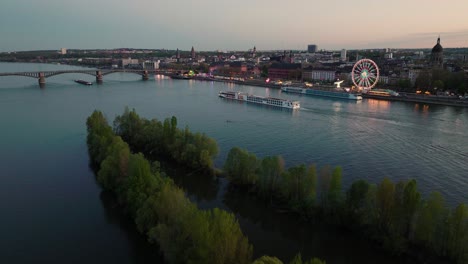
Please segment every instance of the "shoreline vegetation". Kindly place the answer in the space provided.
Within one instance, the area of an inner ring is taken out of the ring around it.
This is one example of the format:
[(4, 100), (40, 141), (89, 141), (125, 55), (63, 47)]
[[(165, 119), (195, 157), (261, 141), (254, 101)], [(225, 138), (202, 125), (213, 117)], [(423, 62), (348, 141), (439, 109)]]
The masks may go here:
[[(282, 157), (278, 156), (259, 158), (245, 150), (236, 147), (230, 150), (222, 171), (214, 169), (213, 158), (219, 153), (216, 141), (203, 134), (190, 132), (187, 127), (183, 130), (177, 128), (177, 119), (173, 117), (162, 122), (140, 118), (137, 113), (126, 108), (123, 114), (115, 118), (113, 130), (101, 112), (95, 111), (87, 120), (88, 134), (87, 141), (91, 164), (97, 170), (97, 179), (104, 189), (112, 191), (127, 213), (134, 219), (139, 231), (147, 235), (149, 241), (156, 242), (169, 263), (252, 263), (253, 250), (247, 239), (242, 233), (234, 215), (218, 209), (202, 211), (189, 201), (183, 191), (174, 184), (160, 169), (160, 163), (154, 160), (168, 159), (188, 168), (208, 173), (225, 174), (232, 184), (262, 199), (271, 206), (281, 207), (306, 219), (321, 219), (339, 228), (344, 228), (363, 235), (393, 255), (406, 255), (422, 263), (468, 263), (468, 209), (464, 203), (453, 209), (448, 207), (440, 193), (432, 192), (427, 199), (422, 199), (415, 180), (401, 181), (395, 184), (387, 178), (378, 184), (371, 184), (363, 180), (357, 180), (345, 191), (342, 186), (342, 171), (340, 167), (324, 166), (318, 170), (315, 165), (307, 166), (303, 164), (285, 169)], [(275, 257), (263, 256), (253, 263), (283, 263)], [(318, 264), (322, 262), (316, 258), (304, 263), (299, 254), (289, 263), (302, 263)]]
[[(265, 256), (253, 261), (253, 247), (241, 230), (237, 220), (233, 214), (216, 208), (211, 210), (201, 210), (187, 198), (183, 190), (176, 186), (173, 181), (160, 171), (160, 165), (158, 161), (149, 162), (142, 153), (134, 154), (123, 138), (139, 147), (138, 143), (150, 141), (155, 144), (144, 148), (154, 155), (166, 155), (170, 159), (174, 159), (190, 168), (213, 171), (213, 158), (218, 152), (216, 142), (202, 134), (189, 132), (188, 128), (181, 130), (176, 127), (176, 118), (167, 119), (162, 123), (156, 120), (142, 120), (134, 111), (129, 112), (127, 108), (123, 115), (116, 118), (114, 124), (115, 132), (108, 123), (102, 112), (96, 111), (87, 119), (87, 142), (91, 167), (96, 171), (97, 180), (104, 189), (112, 192), (127, 214), (134, 220), (139, 232), (146, 235), (149, 242), (156, 243), (168, 263), (253, 263), (257, 264), (268, 263), (283, 263), (275, 257)], [(318, 258), (303, 262), (299, 253), (290, 263), (323, 264)], [(141, 137), (146, 135), (150, 138)]]

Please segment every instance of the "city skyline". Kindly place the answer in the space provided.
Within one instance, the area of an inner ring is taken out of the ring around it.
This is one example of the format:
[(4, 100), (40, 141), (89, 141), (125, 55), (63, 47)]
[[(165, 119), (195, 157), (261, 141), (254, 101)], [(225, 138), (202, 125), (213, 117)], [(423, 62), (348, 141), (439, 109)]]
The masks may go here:
[(349, 3), (333, 0), (319, 3), (303, 0), (297, 0), (287, 5), (277, 0), (239, 1), (223, 3), (214, 0), (186, 1), (157, 1), (141, 0), (116, 4), (115, 1), (105, 0), (94, 1), (84, 0), (78, 2), (53, 0), (35, 1), (30, 0), (22, 1), (7, 0), (2, 2), (0, 12), (0, 23), (7, 26), (0, 28), (0, 52), (30, 50), (52, 50), (64, 47), (71, 49), (102, 49), (123, 48), (173, 49), (190, 50), (193, 45), (197, 51), (214, 50), (247, 50), (255, 46), (260, 50), (279, 50), (284, 49), (305, 50), (308, 44), (317, 44), (319, 49), (335, 50), (346, 49), (397, 48), (432, 48), (440, 34), (443, 48), (468, 47), (468, 29), (463, 12), (468, 9), (468, 2), (461, 0), (452, 0), (450, 4), (432, 0), (428, 1), (393, 1), (391, 6), (367, 0), (359, 0)]

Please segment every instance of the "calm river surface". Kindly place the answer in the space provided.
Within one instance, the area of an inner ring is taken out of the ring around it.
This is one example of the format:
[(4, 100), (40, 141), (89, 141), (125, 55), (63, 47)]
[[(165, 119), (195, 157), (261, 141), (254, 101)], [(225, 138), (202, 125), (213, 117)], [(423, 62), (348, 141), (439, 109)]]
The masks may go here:
[[(386, 176), (395, 181), (416, 178), (420, 190), (425, 197), (430, 191), (440, 191), (451, 205), (468, 201), (468, 109), (408, 103), (371, 100), (352, 102), (285, 94), (273, 89), (219, 83), (155, 78), (145, 82), (136, 74), (119, 74), (105, 75), (103, 85), (84, 86), (74, 83), (74, 78), (95, 81), (93, 76), (74, 74), (60, 75), (46, 79), (47, 83), (45, 89), (40, 89), (36, 79), (21, 77), (0, 77), (0, 263), (27, 263), (36, 262), (59, 263), (163, 263), (154, 246), (149, 245), (96, 183), (92, 172), (88, 167), (85, 120), (95, 108), (102, 110), (110, 122), (128, 106), (144, 117), (161, 119), (175, 115), (181, 128), (187, 124), (192, 130), (203, 132), (219, 141), (220, 154), (215, 163), (221, 167), (230, 148), (234, 146), (245, 148), (261, 157), (268, 155), (283, 155), (287, 166), (302, 163), (343, 167), (345, 186), (360, 178), (376, 183)], [(214, 180), (210, 178), (196, 179), (179, 175), (176, 180), (202, 208), (219, 207), (236, 213), (243, 230), (253, 244), (255, 256), (269, 254), (288, 260), (300, 250), (304, 256), (318, 256), (330, 264), (353, 263), (391, 263), (395, 261), (354, 236), (336, 234), (325, 227), (302, 223), (290, 216), (277, 214), (262, 203), (226, 189), (227, 183), (225, 179)], [(229, 89), (301, 101), (301, 110), (292, 111), (226, 101), (217, 97), (219, 91)], [(0, 63), (0, 72), (74, 69), (69, 66), (34, 64), (18, 64)]]

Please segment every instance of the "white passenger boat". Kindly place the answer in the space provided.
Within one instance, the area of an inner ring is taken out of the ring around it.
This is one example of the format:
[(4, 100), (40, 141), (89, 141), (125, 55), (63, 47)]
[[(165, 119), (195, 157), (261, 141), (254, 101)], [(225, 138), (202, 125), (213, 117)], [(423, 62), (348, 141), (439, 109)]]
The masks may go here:
[(278, 98), (268, 97), (264, 97), (251, 94), (244, 93), (231, 91), (219, 91), (219, 97), (235, 100), (248, 102), (253, 103), (273, 106), (292, 109), (300, 109), (300, 101), (292, 101), (284, 99)]

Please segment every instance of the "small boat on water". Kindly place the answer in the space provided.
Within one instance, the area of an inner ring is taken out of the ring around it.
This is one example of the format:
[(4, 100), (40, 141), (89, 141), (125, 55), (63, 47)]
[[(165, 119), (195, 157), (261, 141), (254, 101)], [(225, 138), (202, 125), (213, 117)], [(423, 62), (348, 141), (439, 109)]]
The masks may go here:
[(273, 106), (291, 109), (300, 109), (300, 101), (292, 101), (284, 99), (278, 98), (268, 97), (264, 97), (245, 93), (229, 91), (220, 91), (218, 95), (222, 98), (228, 99), (248, 102), (253, 103)]
[(75, 82), (80, 84), (87, 85), (91, 85), (94, 83), (82, 80), (74, 80)]

